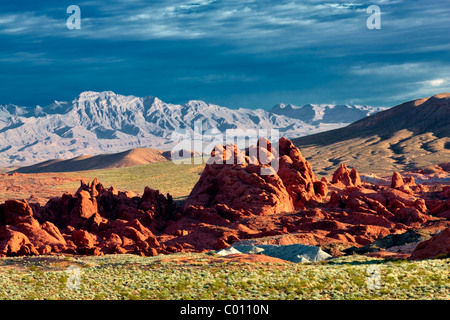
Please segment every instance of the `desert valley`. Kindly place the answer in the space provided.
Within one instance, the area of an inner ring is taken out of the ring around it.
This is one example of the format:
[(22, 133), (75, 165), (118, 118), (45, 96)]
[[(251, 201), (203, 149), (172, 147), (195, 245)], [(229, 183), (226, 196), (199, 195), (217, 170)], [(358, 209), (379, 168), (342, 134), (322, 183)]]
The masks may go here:
[[(191, 102), (184, 106), (168, 105), (156, 99), (125, 97), (107, 93), (83, 93), (73, 105), (57, 103), (45, 109), (36, 109), (33, 115), (25, 115), (21, 110), (4, 107), (0, 125), (3, 172), (0, 176), (0, 255), (5, 259), (31, 257), (116, 257), (129, 255), (153, 258), (172, 257), (194, 265), (205, 259), (215, 263), (268, 264), (273, 266), (305, 264), (305, 268), (323, 268), (319, 263), (331, 264), (351, 258), (390, 263), (394, 261), (439, 261), (443, 277), (435, 294), (440, 298), (449, 298), (448, 268), (450, 244), (450, 94), (441, 94), (404, 103), (388, 109), (313, 106), (297, 107), (276, 106), (271, 112), (259, 111), (252, 115), (247, 111), (237, 111)], [(217, 147), (204, 160), (210, 157), (223, 159), (225, 163), (173, 165), (169, 151), (148, 148), (145, 144), (154, 134), (160, 146), (166, 144), (167, 131), (181, 124), (189, 125), (201, 116), (207, 128), (266, 127), (281, 129), (283, 136), (276, 142), (262, 139), (248, 149)], [(357, 110), (356, 119), (349, 115), (340, 120), (325, 112), (335, 109)], [(278, 171), (262, 176), (261, 170), (270, 166), (261, 158), (278, 160)], [(174, 112), (169, 116), (155, 115), (156, 111), (165, 108)], [(80, 150), (91, 150), (95, 155), (79, 154)], [(258, 157), (251, 157), (250, 148), (256, 148)], [(129, 111), (133, 103), (139, 112)], [(49, 159), (59, 153), (65, 157)], [(299, 116), (308, 115), (309, 119), (300, 120)], [(118, 123), (130, 125), (118, 128)], [(65, 148), (55, 149), (61, 143)], [(87, 102), (80, 101), (95, 96)]]

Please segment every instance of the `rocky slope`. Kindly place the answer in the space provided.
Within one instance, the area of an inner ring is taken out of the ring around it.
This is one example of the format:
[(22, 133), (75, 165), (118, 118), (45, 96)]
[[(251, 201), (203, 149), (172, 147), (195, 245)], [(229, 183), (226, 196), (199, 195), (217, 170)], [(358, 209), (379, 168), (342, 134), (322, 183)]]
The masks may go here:
[[(218, 147), (213, 151), (211, 159), (234, 159), (225, 163), (209, 162), (193, 190), (181, 207), (174, 203), (170, 195), (165, 196), (147, 187), (141, 197), (117, 191), (113, 187), (106, 189), (97, 181), (87, 184), (83, 182), (75, 195), (67, 194), (53, 199), (43, 206), (11, 199), (0, 205), (0, 255), (5, 256), (59, 253), (99, 255), (113, 253), (133, 253), (143, 255), (153, 255), (184, 251), (201, 251), (222, 249), (245, 242), (288, 245), (296, 243), (319, 246), (333, 256), (338, 256), (353, 248), (360, 248), (391, 235), (402, 234), (410, 230), (420, 230), (426, 239), (450, 227), (449, 185), (421, 185), (394, 172), (390, 187), (362, 182), (357, 171), (342, 164), (329, 180), (324, 178), (318, 180), (310, 164), (289, 140), (281, 138), (278, 152), (268, 143), (257, 143), (258, 158), (234, 148)], [(396, 252), (386, 247), (376, 253), (386, 257), (419, 257), (420, 259), (448, 254), (447, 249), (436, 250), (436, 243), (446, 242), (448, 230), (440, 236), (420, 245), (396, 241)], [(267, 175), (265, 169), (270, 170), (265, 160), (277, 157), (280, 169)], [(401, 245), (409, 245), (407, 249), (400, 249)]]
[(293, 139), (294, 144), (299, 147), (320, 175), (328, 175), (335, 171), (341, 162), (356, 167), (360, 173), (369, 174), (382, 174), (395, 171), (410, 171), (414, 169), (421, 169), (441, 163), (446, 163), (450, 157), (450, 93), (444, 93), (429, 97), (410, 101), (372, 115), (356, 122), (346, 127), (305, 137)]

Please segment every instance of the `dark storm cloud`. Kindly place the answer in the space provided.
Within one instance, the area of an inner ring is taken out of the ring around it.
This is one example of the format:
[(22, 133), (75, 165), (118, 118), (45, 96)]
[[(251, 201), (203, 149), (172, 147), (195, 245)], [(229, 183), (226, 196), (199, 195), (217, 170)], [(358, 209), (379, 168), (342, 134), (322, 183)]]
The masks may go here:
[[(260, 1), (210, 0), (188, 1), (17, 1), (3, 0), (0, 5), (0, 103), (13, 103), (29, 105), (50, 103), (52, 99), (71, 99), (83, 90), (111, 90), (121, 94), (154, 95), (168, 102), (180, 103), (190, 99), (200, 99), (232, 107), (269, 107), (277, 102), (301, 103), (353, 103), (389, 106), (402, 101), (449, 90), (449, 58), (450, 40), (448, 35), (450, 16), (447, 1)], [(66, 7), (76, 3), (81, 9), (81, 30), (68, 30), (66, 26)], [(366, 26), (367, 15), (366, 8), (372, 4), (379, 5), (381, 13), (381, 30), (369, 30)]]

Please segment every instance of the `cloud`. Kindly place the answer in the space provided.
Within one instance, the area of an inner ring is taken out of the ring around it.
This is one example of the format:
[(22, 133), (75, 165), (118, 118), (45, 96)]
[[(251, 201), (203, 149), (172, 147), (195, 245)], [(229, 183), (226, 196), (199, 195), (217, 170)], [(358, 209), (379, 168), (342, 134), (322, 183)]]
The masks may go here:
[[(373, 43), (389, 44), (383, 50), (399, 50), (398, 42), (404, 42), (403, 50), (444, 50), (442, 45), (449, 41), (439, 43), (426, 39), (423, 31), (432, 28), (434, 34), (441, 34), (449, 18), (440, 1), (433, 2), (404, 4), (399, 1), (377, 0), (372, 2), (379, 5), (383, 13), (382, 28), (378, 33), (367, 34), (366, 21), (368, 16), (365, 10), (368, 4), (360, 0), (343, 2), (339, 1), (311, 0), (298, 1), (290, 0), (265, 1), (243, 0), (216, 0), (130, 1), (116, 0), (106, 3), (96, 0), (87, 0), (80, 3), (82, 23), (81, 30), (67, 30), (65, 23), (68, 15), (63, 8), (54, 8), (50, 7), (39, 10), (35, 7), (25, 12), (6, 12), (0, 15), (0, 34), (15, 36), (31, 36), (36, 39), (52, 37), (113, 41), (184, 40), (206, 40), (214, 42), (233, 44), (236, 50), (250, 52), (277, 52), (288, 49), (332, 48), (337, 54), (347, 48), (356, 46), (361, 50), (377, 50)], [(418, 32), (416, 36), (403, 36), (412, 28)]]
[(401, 76), (410, 75), (408, 76), (424, 73), (430, 70), (430, 65), (426, 63), (410, 62), (406, 63), (397, 64), (385, 63), (370, 63), (363, 65), (352, 66), (349, 70), (351, 74), (362, 76)]
[(25, 63), (29, 63), (37, 65), (42, 65), (49, 64), (54, 61), (53, 60), (52, 58), (47, 57), (47, 53), (19, 52), (13, 52), (15, 53), (1, 54), (0, 55), (0, 62), (9, 63), (7, 64), (21, 63), (19, 64)]
[[(52, 9), (0, 14), (0, 34), (33, 35), (39, 37), (57, 36), (66, 37), (76, 36), (83, 38), (111, 40), (147, 40), (164, 38), (169, 39), (206, 39), (219, 38), (231, 41), (267, 39), (276, 40), (281, 45), (292, 42), (292, 37), (304, 30), (318, 25), (321, 32), (324, 28), (331, 32), (335, 28), (326, 23), (321, 25), (322, 20), (334, 19), (334, 26), (339, 24), (340, 17), (347, 19), (349, 14), (355, 14), (360, 6), (356, 4), (324, 1), (275, 1), (269, 2), (226, 0), (211, 0), (195, 1), (177, 0), (179, 1), (153, 2), (134, 1), (127, 7), (124, 1), (113, 1), (104, 6), (103, 2), (89, 1), (80, 3), (82, 23), (82, 29), (68, 33), (64, 25), (68, 16), (64, 11), (59, 12)], [(95, 10), (95, 15), (89, 14)]]
[[(449, 91), (448, 84), (450, 80), (448, 76), (450, 72), (450, 65), (445, 61), (438, 61), (428, 60), (426, 61), (414, 61), (402, 63), (382, 62), (362, 64), (350, 67), (348, 72), (356, 79), (353, 81), (364, 83), (368, 94), (365, 99), (372, 100), (381, 99), (385, 100), (385, 106), (394, 105), (402, 102), (419, 98), (432, 96), (436, 94)], [(383, 98), (383, 94), (387, 96)]]
[(229, 82), (242, 83), (257, 82), (258, 78), (254, 76), (249, 76), (242, 74), (221, 73), (223, 74), (207, 74), (191, 75), (183, 77), (179, 77), (178, 80), (183, 81), (195, 82), (200, 83), (225, 83)]
[[(450, 61), (448, 35), (450, 12), (444, 9), (447, 0), (426, 1), (374, 0), (369, 3), (361, 0), (176, 0), (156, 1), (134, 0), (81, 0), (75, 3), (81, 8), (81, 30), (67, 30), (66, 4), (60, 1), (1, 0), (0, 7), (0, 68), (4, 74), (17, 80), (7, 82), (2, 94), (13, 96), (14, 86), (20, 87), (30, 73), (40, 78), (40, 86), (34, 84), (33, 78), (28, 79), (29, 87), (39, 93), (46, 86), (46, 94), (64, 91), (92, 90), (98, 86), (118, 92), (125, 91), (139, 95), (151, 94), (183, 100), (192, 97), (225, 100), (230, 104), (251, 97), (251, 104), (267, 104), (263, 97), (270, 97), (270, 102), (284, 101), (295, 103), (295, 97), (306, 103), (321, 103), (316, 99), (338, 100), (345, 104), (347, 99), (367, 104), (385, 103), (386, 97), (401, 98), (406, 95), (427, 94), (444, 88), (449, 83)], [(368, 30), (366, 26), (367, 14), (366, 9), (371, 4), (379, 5), (382, 13), (381, 30)]]
[(434, 79), (436, 80), (430, 80), (429, 83), (431, 86), (438, 86), (442, 85), (445, 81), (444, 79)]

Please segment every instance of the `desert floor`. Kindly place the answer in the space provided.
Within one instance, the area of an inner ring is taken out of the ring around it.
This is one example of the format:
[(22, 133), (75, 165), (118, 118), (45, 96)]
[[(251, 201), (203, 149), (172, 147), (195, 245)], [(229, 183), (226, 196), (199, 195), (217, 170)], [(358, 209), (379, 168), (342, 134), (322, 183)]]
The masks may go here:
[[(184, 299), (247, 299), (251, 300), (296, 299), (450, 299), (450, 284), (449, 279), (450, 259), (434, 259), (411, 262), (406, 260), (385, 260), (356, 255), (331, 259), (325, 262), (296, 264), (284, 261), (274, 261), (258, 255), (238, 255), (224, 258), (210, 253), (180, 253), (153, 257), (143, 257), (135, 255), (116, 255), (72, 257), (66, 255), (5, 258), (0, 259), (0, 299), (115, 299)], [(79, 283), (75, 282), (69, 270), (75, 266), (79, 269)], [(369, 272), (377, 270), (379, 277), (377, 281)]]

